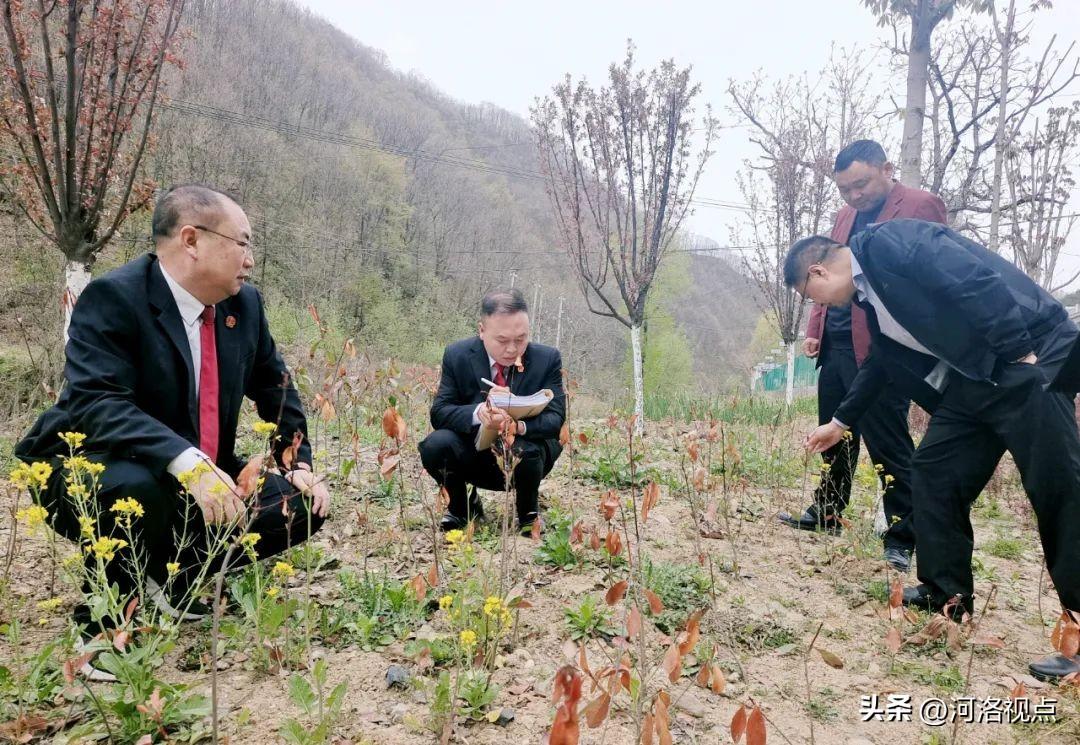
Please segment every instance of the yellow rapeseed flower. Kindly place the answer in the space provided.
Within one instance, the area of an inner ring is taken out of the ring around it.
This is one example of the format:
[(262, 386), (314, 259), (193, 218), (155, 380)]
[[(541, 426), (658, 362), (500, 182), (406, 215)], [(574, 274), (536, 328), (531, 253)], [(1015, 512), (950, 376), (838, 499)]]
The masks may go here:
[(894, 476), (890, 474), (886, 474), (884, 477), (884, 481), (886, 485), (893, 483), (895, 481), (895, 477)]
[(284, 582), (295, 575), (295, 568), (290, 564), (283, 561), (277, 561), (274, 566), (271, 573), (274, 579), (278, 580), (280, 582)]
[(261, 537), (259, 533), (249, 532), (243, 535), (240, 539), (240, 545), (246, 549), (253, 549), (255, 544), (259, 541)]
[(463, 531), (458, 529), (454, 529), (447, 532), (445, 537), (448, 544), (455, 546), (463, 542), (465, 538), (465, 535)]
[(40, 461), (32, 464), (30, 468), (33, 477), (41, 488), (45, 488), (49, 478), (53, 472), (53, 468), (48, 462)]
[(143, 506), (137, 500), (132, 497), (117, 499), (110, 508), (110, 511), (127, 516), (143, 517), (145, 513)]
[(483, 613), (488, 616), (493, 618), (498, 615), (499, 615), (503, 607), (503, 603), (500, 597), (494, 596), (490, 596), (486, 598), (483, 608)]
[(210, 467), (203, 461), (199, 461), (192, 469), (182, 472), (176, 476), (177, 479), (185, 489), (190, 490), (202, 475), (210, 472)]
[(273, 423), (264, 421), (258, 421), (253, 424), (253, 430), (257, 435), (264, 436), (268, 436), (274, 432), (277, 428), (277, 425)]
[(33, 480), (33, 475), (29, 466), (25, 464), (21, 463), (9, 472), (9, 479), (18, 489), (27, 488)]
[(102, 474), (106, 468), (104, 464), (96, 462), (90, 462), (86, 465), (86, 469), (90, 475), (96, 478)]
[(439, 600), (439, 608), (444, 611), (448, 609), (452, 606), (453, 602), (453, 595), (443, 595)]
[(83, 538), (92, 539), (94, 535), (95, 520), (89, 516), (83, 515), (78, 517), (78, 521), (80, 526), (80, 534)]
[(99, 537), (88, 546), (88, 550), (93, 553), (96, 558), (106, 561), (111, 561), (115, 556), (115, 552), (128, 546), (126, 540), (109, 537)]
[(75, 482), (69, 482), (67, 485), (67, 492), (68, 496), (77, 499), (84, 500), (89, 497), (89, 491), (85, 485), (80, 480)]
[(63, 601), (61, 597), (54, 597), (46, 600), (38, 601), (36, 604), (37, 609), (46, 612), (52, 612), (57, 610), (62, 605)]
[(279, 588), (275, 586), (271, 586), (266, 589), (266, 596), (271, 599), (276, 597), (279, 592)]
[(469, 629), (465, 629), (460, 632), (459, 639), (461, 646), (467, 651), (471, 650), (476, 644), (477, 640), (477, 636), (475, 632)]
[(41, 527), (48, 517), (48, 512), (44, 507), (35, 504), (17, 511), (15, 516), (17, 521), (24, 524), (31, 530), (35, 530)]
[(79, 455), (73, 455), (62, 460), (62, 464), (67, 471), (74, 473), (84, 471), (88, 469), (91, 463), (85, 456)]
[(73, 450), (79, 449), (85, 441), (86, 437), (84, 433), (71, 431), (59, 433), (60, 439), (68, 445)]
[(177, 574), (179, 572), (180, 566), (178, 562), (167, 562), (166, 567), (167, 571), (170, 576)]

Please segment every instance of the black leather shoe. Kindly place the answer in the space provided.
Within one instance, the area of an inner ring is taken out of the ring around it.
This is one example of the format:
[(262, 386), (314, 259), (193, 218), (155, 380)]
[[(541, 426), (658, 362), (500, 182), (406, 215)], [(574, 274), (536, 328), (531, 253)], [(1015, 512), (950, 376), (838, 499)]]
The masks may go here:
[(482, 522), (485, 516), (482, 502), (479, 497), (475, 488), (471, 488), (468, 497), (468, 516), (459, 516), (447, 510), (440, 523), (440, 529), (445, 532), (450, 530), (459, 529), (465, 529), (469, 521)]
[(1068, 658), (1060, 654), (1055, 654), (1036, 661), (1029, 664), (1029, 670), (1033, 677), (1046, 682), (1054, 682), (1071, 674), (1075, 674), (1080, 678), (1080, 656)]
[(796, 517), (786, 512), (778, 513), (777, 518), (782, 522), (790, 526), (801, 530), (817, 532), (823, 532), (833, 535), (841, 534), (842, 526), (834, 515), (820, 515), (816, 505), (810, 505), (801, 516)]
[(455, 515), (450, 512), (446, 512), (442, 518), (439, 526), (441, 531), (445, 532), (456, 529), (463, 530), (467, 527), (468, 522), (465, 518)]
[[(915, 587), (904, 588), (902, 599), (903, 605), (918, 607), (923, 609), (942, 613), (949, 616), (954, 621), (961, 622), (965, 614), (970, 612), (963, 602), (947, 604), (933, 601), (930, 587), (925, 584), (920, 584)], [(949, 611), (946, 613), (946, 606)]]
[(544, 523), (541, 517), (536, 513), (530, 513), (523, 518), (519, 520), (519, 534), (526, 537), (530, 537), (533, 529), (534, 523), (539, 522), (541, 533), (542, 533), (544, 527)]
[(886, 547), (884, 551), (884, 560), (900, 573), (907, 573), (910, 569), (910, 563), (912, 552), (907, 549), (899, 547)]
[(468, 499), (468, 507), (469, 519), (477, 521), (484, 521), (485, 515), (483, 505), (476, 488), (472, 487), (469, 492)]
[(928, 586), (924, 584), (920, 584), (914, 587), (904, 587), (903, 592), (902, 601), (903, 605), (914, 606), (929, 610), (932, 609), (932, 603), (930, 590)]

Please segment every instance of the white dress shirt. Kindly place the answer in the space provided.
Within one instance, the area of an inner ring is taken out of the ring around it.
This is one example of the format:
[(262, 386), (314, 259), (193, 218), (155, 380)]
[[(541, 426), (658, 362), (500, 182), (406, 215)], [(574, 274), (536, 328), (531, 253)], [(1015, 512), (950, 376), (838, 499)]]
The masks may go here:
[[(172, 278), (159, 260), (158, 265), (176, 303), (183, 324), (191, 355), (197, 405), (199, 390), (199, 373), (201, 365), (201, 314), (206, 306)], [(193, 469), (195, 465), (201, 461), (210, 461), (210, 457), (195, 447), (190, 447), (175, 458), (167, 466), (167, 471), (175, 477), (182, 473)]]
[[(493, 382), (497, 376), (496, 361), (488, 354), (489, 365), (489, 369), (491, 376), (490, 378)], [(477, 405), (472, 414), (472, 422), (473, 426), (479, 426), (481, 423), (478, 413), (481, 407), (485, 405), (486, 402)], [(519, 422), (521, 434), (524, 434), (526, 430), (526, 426), (524, 422)]]

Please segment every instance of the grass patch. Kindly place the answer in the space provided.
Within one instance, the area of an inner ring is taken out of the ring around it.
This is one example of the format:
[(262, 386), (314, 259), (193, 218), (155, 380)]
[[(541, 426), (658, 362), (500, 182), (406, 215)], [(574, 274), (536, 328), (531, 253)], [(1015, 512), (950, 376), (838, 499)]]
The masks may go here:
[(665, 606), (665, 610), (653, 618), (654, 623), (664, 633), (670, 635), (684, 625), (689, 615), (695, 610), (709, 606), (711, 583), (709, 577), (696, 565), (646, 561), (644, 565), (644, 579), (646, 586), (658, 596)]
[(350, 571), (342, 571), (339, 575), (341, 598), (322, 608), (319, 627), (323, 638), (329, 643), (352, 643), (367, 651), (390, 644), (403, 637), (427, 618), (428, 605), (417, 600), (411, 587), (406, 583), (369, 573), (362, 576)]
[(612, 610), (603, 604), (593, 595), (587, 595), (577, 607), (567, 607), (564, 611), (565, 622), (571, 638), (576, 641), (599, 636), (609, 638), (619, 633), (612, 625)]
[(994, 539), (986, 543), (982, 548), (986, 553), (999, 558), (1011, 560), (1018, 560), (1023, 558), (1024, 552), (1023, 543), (1018, 539), (1004, 537), (999, 535)]

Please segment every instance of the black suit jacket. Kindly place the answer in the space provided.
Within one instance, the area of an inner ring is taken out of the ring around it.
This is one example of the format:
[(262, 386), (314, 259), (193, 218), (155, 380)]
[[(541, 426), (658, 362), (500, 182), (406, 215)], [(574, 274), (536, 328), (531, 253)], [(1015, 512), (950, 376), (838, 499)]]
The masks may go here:
[[(922, 355), (884, 336), (871, 309), (871, 353), (834, 416), (846, 424), (855, 424), (883, 386), (890, 381), (931, 412), (940, 397), (923, 379), (940, 359), (948, 363), (952, 370), (974, 380), (1007, 384), (1011, 379), (1009, 366), (1027, 354), (1071, 344), (1078, 332), (1060, 303), (1008, 261), (944, 226), (919, 220), (901, 219), (877, 225), (852, 238), (850, 247), (867, 280), (896, 321), (935, 356)], [(1058, 372), (1046, 367), (1048, 381)], [(1049, 357), (1060, 365), (1061, 356), (1055, 353)]]
[[(488, 355), (479, 336), (451, 343), (444, 352), (440, 383), (430, 410), (430, 421), (434, 429), (447, 429), (474, 437), (479, 427), (472, 425), (472, 415), (477, 405), (486, 399), (489, 389), (480, 378), (491, 379)], [(555, 348), (530, 342), (521, 358), (525, 370), (519, 374), (513, 367), (507, 371), (508, 385), (512, 393), (530, 395), (541, 389), (550, 389), (554, 395), (550, 403), (538, 416), (524, 420), (527, 428), (523, 439), (544, 442), (553, 458), (562, 452), (557, 440), (565, 418), (565, 395), (563, 386), (561, 355)]]
[[(85, 450), (138, 460), (157, 473), (164, 473), (169, 462), (189, 447), (198, 445), (198, 410), (190, 349), (179, 310), (154, 255), (147, 254), (89, 283), (72, 312), (65, 368), (65, 387), (59, 401), (42, 415), (16, 449), (16, 456), (27, 461), (67, 454), (67, 446), (58, 438), (60, 432), (75, 431), (86, 434)], [(298, 460), (311, 463), (305, 416), (291, 380), (283, 387), (288, 372), (269, 331), (261, 296), (255, 288), (245, 284), (238, 294), (216, 305), (215, 327), (220, 391), (219, 467), (235, 476), (243, 465), (234, 454), (236, 428), (243, 397), (252, 398), (263, 420), (281, 423), (274, 453), (278, 461), (296, 431), (304, 436)]]

